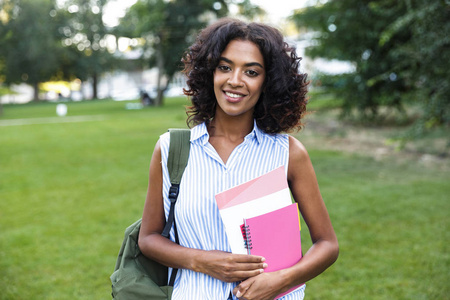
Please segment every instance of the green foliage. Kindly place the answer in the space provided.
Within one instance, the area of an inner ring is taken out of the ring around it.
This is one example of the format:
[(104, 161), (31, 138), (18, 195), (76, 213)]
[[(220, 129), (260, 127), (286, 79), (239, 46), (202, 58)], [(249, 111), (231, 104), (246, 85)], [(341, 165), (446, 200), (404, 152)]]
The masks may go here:
[[(67, 102), (69, 116), (103, 115), (103, 119), (74, 123), (61, 123), (14, 126), (0, 126), (0, 204), (0, 286), (3, 299), (109, 299), (111, 291), (109, 277), (113, 270), (125, 227), (141, 216), (147, 187), (149, 160), (158, 137), (170, 127), (185, 127), (184, 98), (167, 99), (165, 106), (138, 110), (125, 110), (125, 103), (110, 101)], [(448, 171), (424, 167), (416, 163), (380, 162), (367, 157), (309, 149), (321, 189), (340, 243), (340, 256), (336, 264), (317, 278), (307, 283), (306, 299), (447, 299), (449, 294), (449, 205), (448, 196), (450, 192)], [(5, 105), (5, 118), (23, 118), (52, 117), (57, 120), (65, 120), (55, 116), (55, 103), (30, 104), (23, 105)], [(311, 245), (306, 225), (302, 224), (302, 243), (305, 250)]]
[(142, 38), (146, 41), (140, 47), (144, 50), (143, 57), (147, 62), (150, 67), (155, 67), (159, 70), (157, 87), (158, 91), (158, 95), (156, 101), (156, 105), (161, 105), (164, 90), (168, 87), (162, 85), (162, 77), (165, 76), (169, 82), (175, 73), (181, 70), (181, 59), (188, 46), (193, 40), (197, 31), (206, 24), (204, 19), (203, 21), (200, 17), (208, 12), (218, 15), (224, 14), (227, 10), (226, 2), (219, 0), (220, 6), (214, 7), (214, 1), (209, 1), (199, 0), (193, 1), (179, 0), (175, 1), (153, 0), (140, 0), (129, 9), (116, 30), (116, 34), (133, 38)]
[(162, 104), (162, 93), (168, 86), (162, 86), (161, 80), (163, 75), (170, 81), (174, 74), (182, 69), (181, 64), (181, 58), (188, 47), (193, 41), (198, 30), (205, 26), (209, 13), (215, 16), (223, 16), (227, 11), (227, 5), (225, 1), (201, 0), (190, 1), (184, 0), (171, 1), (157, 0), (140, 0), (130, 8), (117, 29), (117, 34), (129, 37), (141, 37), (146, 40), (143, 46), (144, 52), (143, 57), (146, 57), (150, 67), (157, 67), (159, 71), (158, 86), (157, 85), (159, 95), (156, 101), (157, 105)]
[(25, 81), (32, 85), (36, 88), (38, 83), (48, 80), (54, 75), (58, 67), (58, 61), (55, 55), (58, 50), (59, 42), (54, 34), (56, 30), (54, 23), (48, 22), (49, 14), (53, 7), (51, 1), (47, 0), (11, 0), (3, 2), (0, 9), (6, 17), (2, 22), (2, 28), (0, 31), (0, 38), (1, 42), (0, 51), (0, 61), (4, 61), (3, 73), (5, 84), (17, 83)]
[(98, 80), (101, 74), (113, 69), (115, 65), (115, 61), (114, 56), (107, 50), (106, 39), (107, 35), (111, 34), (105, 26), (103, 22), (103, 9), (108, 0), (91, 1), (85, 0), (68, 0), (58, 5), (58, 7), (53, 13), (54, 22), (58, 24), (58, 36), (64, 46), (59, 57), (60, 65), (59, 74), (59, 79), (70, 80), (77, 78), (84, 82), (88, 79), (92, 79), (93, 83), (93, 99), (97, 98), (97, 86)]
[(248, 0), (242, 0), (240, 1), (235, 1), (238, 3), (236, 3), (238, 7), (239, 15), (243, 16), (248, 19), (252, 20), (258, 17), (264, 16), (268, 13), (266, 11), (256, 4), (255, 4)]
[[(44, 0), (10, 0), (1, 2), (0, 11), (2, 26), (0, 26), (0, 82), (4, 81), (6, 84), (26, 82), (34, 86), (36, 100), (38, 96), (38, 83), (56, 79), (71, 80), (77, 78), (83, 81), (92, 78), (94, 83), (94, 98), (96, 98), (96, 80), (102, 73), (111, 69), (113, 65), (113, 56), (106, 49), (105, 37), (108, 33), (102, 21), (102, 13), (106, 0), (97, 1), (77, 0), (58, 1)], [(72, 9), (69, 13), (69, 6)]]
[(228, 4), (237, 2), (242, 14), (250, 17), (264, 12), (248, 0), (239, 1), (211, 0), (177, 0), (173, 1), (155, 0), (140, 0), (129, 9), (116, 30), (116, 35), (134, 38), (141, 38), (145, 40), (144, 44), (137, 46), (143, 49), (142, 59), (151, 67), (155, 67), (159, 69), (157, 106), (162, 103), (162, 93), (168, 87), (162, 85), (161, 79), (164, 75), (169, 83), (175, 73), (182, 70), (181, 58), (195, 39), (198, 31), (211, 21), (219, 17), (224, 17), (228, 12)]
[(352, 62), (356, 67), (355, 73), (329, 76), (325, 74), (319, 75), (320, 83), (344, 100), (343, 111), (348, 116), (356, 107), (361, 119), (376, 120), (380, 112), (380, 107), (384, 106), (403, 112), (405, 104), (418, 103), (423, 105), (421, 118), (416, 124), (422, 132), (432, 126), (450, 126), (450, 75), (449, 68), (450, 56), (449, 52), (450, 40), (450, 5), (442, 0), (423, 1), (416, 0), (400, 1), (379, 0), (375, 1), (339, 0), (331, 0), (323, 4), (318, 4), (296, 12), (293, 19), (299, 27), (305, 27), (315, 31), (315, 37), (311, 47), (307, 51), (307, 55), (314, 57), (322, 57)]

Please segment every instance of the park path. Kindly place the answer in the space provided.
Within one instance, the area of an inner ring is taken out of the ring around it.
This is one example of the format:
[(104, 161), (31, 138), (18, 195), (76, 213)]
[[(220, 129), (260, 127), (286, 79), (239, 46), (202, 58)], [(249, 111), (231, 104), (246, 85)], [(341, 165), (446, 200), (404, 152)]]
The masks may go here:
[(327, 150), (333, 150), (369, 156), (378, 161), (391, 160), (401, 163), (411, 163), (418, 164), (424, 167), (433, 168), (450, 171), (450, 149), (448, 139), (442, 138), (428, 139), (424, 141), (412, 141), (408, 143), (403, 147), (399, 147), (399, 142), (392, 140), (392, 132), (393, 128), (387, 127), (369, 127), (355, 126), (334, 117), (325, 118), (312, 115), (308, 115), (305, 119), (306, 125), (304, 129), (295, 135), (308, 149)]
[(43, 124), (66, 123), (80, 122), (95, 121), (101, 121), (106, 119), (106, 116), (102, 115), (91, 115), (87, 116), (74, 116), (54, 117), (36, 118), (16, 119), (4, 120), (0, 120), (0, 126), (15, 126), (28, 125)]

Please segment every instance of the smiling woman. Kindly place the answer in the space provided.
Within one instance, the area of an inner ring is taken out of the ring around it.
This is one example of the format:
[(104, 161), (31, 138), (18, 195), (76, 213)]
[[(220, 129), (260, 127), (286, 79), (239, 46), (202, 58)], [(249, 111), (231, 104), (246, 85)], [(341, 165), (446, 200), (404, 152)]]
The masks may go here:
[[(161, 233), (169, 213), (170, 201), (168, 194), (170, 187), (167, 164), (170, 139), (169, 134), (163, 134), (156, 145), (150, 164), (148, 191), (139, 236), (139, 246), (144, 255), (169, 267), (181, 270), (177, 272), (171, 299), (251, 299), (268, 300), (284, 294), (279, 300), (301, 300), (304, 296), (305, 287), (303, 283), (319, 275), (337, 259), (338, 243), (319, 190), (315, 174), (307, 152), (300, 142), (285, 132), (302, 128), (301, 119), (306, 109), (306, 95), (307, 89), (306, 74), (299, 72), (299, 59), (294, 48), (285, 43), (282, 34), (274, 28), (260, 23), (247, 23), (232, 19), (222, 19), (201, 31), (195, 42), (186, 53), (183, 59), (188, 88), (184, 93), (190, 97), (192, 105), (188, 110), (188, 125), (192, 126), (189, 158), (180, 186), (175, 214), (177, 237), (172, 229), (171, 240), (162, 237)], [(285, 170), (280, 176), (282, 181), (289, 183), (290, 190), (309, 229), (313, 245), (300, 261), (286, 268), (271, 272), (264, 272), (271, 262), (260, 256), (232, 253), (215, 198), (217, 194), (263, 175), (280, 167)]]

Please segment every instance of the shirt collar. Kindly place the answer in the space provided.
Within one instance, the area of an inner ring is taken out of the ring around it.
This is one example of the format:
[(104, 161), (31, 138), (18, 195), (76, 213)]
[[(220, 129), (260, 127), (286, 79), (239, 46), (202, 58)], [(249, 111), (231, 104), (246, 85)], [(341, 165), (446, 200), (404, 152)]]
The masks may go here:
[(272, 134), (266, 133), (257, 126), (256, 120), (254, 120), (254, 127), (252, 131), (247, 137), (250, 137), (255, 138), (259, 145), (265, 141), (263, 140), (267, 140), (265, 142), (275, 142), (275, 141), (277, 138), (277, 134)]
[(191, 133), (191, 142), (199, 141), (200, 143), (205, 144), (208, 142), (209, 138), (209, 134), (206, 127), (206, 125), (204, 122), (192, 128)]
[[(206, 123), (204, 122), (200, 124), (191, 129), (191, 142), (193, 142), (197, 141), (203, 144), (207, 143), (209, 139), (209, 134), (207, 130)], [(256, 139), (257, 143), (261, 143), (265, 135), (263, 131), (258, 127), (256, 122), (254, 119), (254, 126), (252, 130), (245, 138), (246, 142), (247, 140)], [(271, 138), (270, 134), (267, 136)]]
[(257, 125), (256, 121), (254, 119), (254, 125), (252, 130), (245, 138), (246, 140), (255, 139), (258, 143), (258, 144), (262, 142), (263, 134), (263, 133), (259, 128)]

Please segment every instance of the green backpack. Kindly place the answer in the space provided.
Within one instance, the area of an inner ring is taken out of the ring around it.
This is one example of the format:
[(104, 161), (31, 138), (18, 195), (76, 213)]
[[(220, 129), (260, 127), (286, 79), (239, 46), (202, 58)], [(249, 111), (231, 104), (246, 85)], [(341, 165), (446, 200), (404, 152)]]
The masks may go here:
[[(116, 262), (115, 269), (110, 278), (112, 283), (112, 298), (118, 300), (167, 299), (171, 299), (176, 274), (178, 270), (174, 269), (168, 285), (168, 267), (162, 265), (148, 258), (142, 254), (138, 246), (138, 239), (141, 222), (141, 218), (126, 229), (124, 239)], [(169, 238), (169, 233), (173, 224), (174, 226), (176, 243), (179, 243), (177, 231), (174, 216), (174, 209), (178, 194), (180, 181), (188, 160), (190, 145), (190, 129), (169, 129), (170, 135), (170, 142), (169, 155), (167, 165), (171, 182), (171, 187), (169, 191), (169, 197), (171, 204), (168, 218), (162, 234), (164, 237)]]

